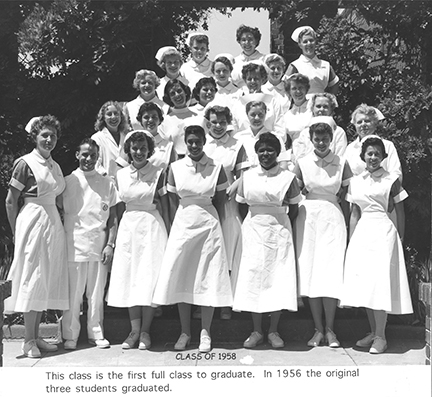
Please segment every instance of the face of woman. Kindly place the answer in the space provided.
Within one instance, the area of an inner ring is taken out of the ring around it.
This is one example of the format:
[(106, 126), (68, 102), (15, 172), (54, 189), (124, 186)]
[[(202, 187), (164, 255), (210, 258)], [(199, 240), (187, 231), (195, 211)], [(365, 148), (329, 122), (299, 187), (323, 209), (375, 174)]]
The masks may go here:
[(249, 56), (254, 53), (257, 46), (257, 43), (252, 33), (248, 32), (242, 34), (240, 40), (240, 45), (244, 54), (248, 56)]
[(152, 133), (154, 135), (158, 134), (157, 133), (157, 129), (160, 124), (160, 119), (157, 111), (155, 110), (150, 110), (143, 113), (141, 121), (141, 125), (144, 126), (142, 127)]
[(269, 67), (270, 71), (268, 76), (271, 84), (276, 85), (280, 83), (283, 75), (284, 67), (282, 63), (280, 62), (270, 62)]
[(177, 84), (173, 86), (169, 92), (169, 96), (172, 102), (173, 102), (174, 108), (178, 109), (186, 107), (186, 103), (187, 99), (186, 94), (182, 87), (178, 84)]
[(136, 141), (131, 143), (130, 150), (130, 156), (131, 154), (133, 164), (135, 168), (139, 169), (146, 165), (149, 150), (148, 149), (147, 140), (139, 140), (141, 141)]
[(143, 80), (140, 81), (139, 85), (140, 95), (144, 98), (152, 99), (155, 95), (155, 91), (156, 87), (151, 77), (147, 75), (148, 76), (145, 76)]
[(327, 98), (323, 97), (317, 97), (316, 99), (315, 97), (315, 102), (312, 110), (314, 116), (331, 116), (332, 112), (329, 100)]
[(315, 153), (320, 157), (322, 158), (326, 156), (327, 156), (330, 151), (330, 144), (332, 139), (330, 135), (327, 133), (319, 133), (321, 134), (314, 133), (311, 140), (313, 144)]
[(295, 105), (297, 106), (301, 106), (306, 100), (307, 89), (303, 84), (296, 82), (292, 81), (290, 85), (290, 95), (293, 100)]
[(248, 118), (250, 124), (252, 129), (257, 130), (261, 129), (263, 127), (265, 119), (266, 113), (261, 106), (252, 106), (247, 114)]
[(206, 58), (207, 52), (208, 52), (208, 48), (206, 44), (205, 43), (201, 43), (194, 40), (192, 45), (190, 49), (191, 50), (191, 54), (194, 61), (199, 64), (203, 62)]
[(356, 114), (354, 126), (355, 124), (356, 131), (360, 138), (361, 139), (366, 136), (370, 135), (374, 133), (376, 128), (372, 120), (369, 115), (358, 113), (360, 114)]
[(268, 170), (269, 169), (273, 168), (277, 163), (277, 154), (276, 149), (266, 143), (262, 143), (258, 148), (257, 151), (258, 159), (260, 164), (263, 168)]
[(199, 94), (199, 103), (203, 106), (205, 106), (215, 98), (216, 89), (215, 88), (212, 84), (205, 84), (205, 85), (201, 87)]
[(104, 118), (105, 123), (107, 127), (110, 132), (117, 132), (117, 130), (121, 121), (121, 118), (120, 113), (115, 106), (111, 105), (106, 108)]
[(261, 88), (262, 84), (263, 83), (262, 78), (259, 72), (250, 72), (246, 75), (245, 82), (245, 83), (249, 91), (249, 93), (261, 92)]
[(230, 70), (224, 63), (220, 62), (216, 62), (214, 68), (214, 75), (217, 82), (220, 86), (224, 87), (228, 84), (230, 80), (231, 72)]
[(177, 55), (168, 55), (167, 57), (166, 55), (164, 62), (167, 75), (170, 79), (173, 79), (178, 77), (180, 68), (181, 66), (181, 61)]
[(302, 51), (303, 55), (309, 58), (313, 58), (315, 55), (316, 41), (314, 37), (310, 34), (305, 34), (301, 39), (298, 44), (300, 48)]
[(203, 149), (204, 145), (204, 141), (201, 135), (200, 135), (192, 133), (187, 136), (186, 140), (186, 144), (189, 155), (190, 158), (196, 161), (197, 161), (202, 158), (204, 154)]
[(364, 156), (366, 165), (366, 169), (371, 173), (377, 170), (381, 167), (381, 163), (383, 159), (383, 155), (381, 151), (381, 148), (377, 146), (368, 146), (366, 149)]
[(216, 139), (220, 139), (221, 138), (226, 134), (228, 125), (227, 119), (225, 114), (219, 114), (211, 113), (209, 117), (209, 132), (212, 137)]
[(40, 131), (36, 137), (36, 150), (45, 158), (49, 158), (52, 150), (55, 148), (57, 141), (57, 134), (54, 129), (49, 127), (45, 127)]

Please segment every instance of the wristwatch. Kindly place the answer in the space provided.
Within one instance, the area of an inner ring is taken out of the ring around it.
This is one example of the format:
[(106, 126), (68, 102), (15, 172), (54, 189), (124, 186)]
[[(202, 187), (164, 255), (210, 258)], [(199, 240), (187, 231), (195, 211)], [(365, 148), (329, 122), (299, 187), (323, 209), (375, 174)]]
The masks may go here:
[(109, 242), (105, 245), (108, 246), (114, 249), (115, 247), (115, 243), (109, 243)]

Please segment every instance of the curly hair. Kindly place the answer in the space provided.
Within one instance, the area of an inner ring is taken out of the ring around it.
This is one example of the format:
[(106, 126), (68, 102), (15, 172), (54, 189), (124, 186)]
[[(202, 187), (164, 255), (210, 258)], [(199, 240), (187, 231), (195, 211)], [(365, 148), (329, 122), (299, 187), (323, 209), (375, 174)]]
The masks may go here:
[(137, 71), (135, 75), (135, 76), (132, 87), (138, 91), (140, 91), (139, 86), (141, 81), (143, 81), (148, 75), (156, 87), (157, 88), (160, 84), (160, 80), (159, 78), (154, 71), (145, 69), (140, 69), (142, 70)]
[(299, 73), (295, 73), (295, 74), (290, 75), (287, 80), (284, 81), (284, 85), (286, 93), (290, 96), (291, 83), (293, 82), (304, 85), (306, 88), (308, 92), (310, 88), (310, 82), (309, 78), (305, 75)]
[(264, 65), (252, 62), (251, 62), (244, 65), (241, 72), (242, 78), (244, 80), (246, 80), (248, 74), (255, 72), (259, 73), (264, 83), (267, 79), (268, 75), (266, 69)]
[(161, 123), (162, 123), (164, 119), (162, 110), (161, 109), (156, 103), (150, 102), (144, 102), (140, 107), (136, 118), (139, 123), (142, 124), (142, 118), (145, 112), (154, 111), (156, 111), (158, 115), (160, 122)]
[(217, 87), (216, 82), (213, 77), (202, 77), (196, 84), (192, 91), (192, 96), (195, 100), (199, 102), (200, 96), (200, 91), (202, 87), (208, 84), (212, 85), (215, 90), (216, 93), (217, 91)]
[(229, 108), (227, 107), (222, 106), (218, 105), (213, 106), (206, 109), (204, 117), (208, 120), (210, 119), (210, 114), (214, 114), (217, 116), (221, 115), (225, 115), (226, 120), (230, 125), (232, 121), (232, 114)]
[(149, 158), (154, 154), (155, 150), (155, 144), (154, 140), (149, 134), (142, 130), (137, 130), (133, 132), (132, 132), (130, 136), (124, 143), (124, 151), (128, 156), (130, 162), (132, 162), (132, 158), (130, 153), (131, 147), (133, 143), (138, 142), (146, 141), (147, 143), (148, 153), (147, 158)]
[(283, 65), (284, 71), (286, 67), (286, 62), (284, 58), (280, 55), (275, 53), (271, 54), (269, 54), (264, 58), (264, 62), (269, 68), (271, 63), (280, 63)]
[(231, 73), (233, 70), (233, 66), (231, 62), (228, 58), (224, 56), (220, 56), (213, 61), (211, 67), (211, 71), (214, 75), (215, 71), (215, 64), (218, 62), (223, 63), (230, 71)]
[(242, 24), (243, 25), (240, 25), (236, 32), (236, 39), (238, 43), (240, 43), (242, 35), (246, 33), (251, 33), (253, 36), (256, 42), (256, 46), (258, 46), (260, 42), (262, 36), (260, 30), (257, 28), (250, 27)]
[(165, 58), (168, 56), (170, 56), (174, 55), (178, 57), (180, 62), (180, 67), (183, 63), (182, 57), (179, 51), (175, 49), (170, 49), (166, 51), (163, 54), (161, 59), (157, 61), (158, 66), (164, 71), (166, 72), (165, 62)]
[(53, 129), (56, 133), (58, 139), (61, 135), (61, 127), (60, 123), (56, 117), (52, 115), (46, 115), (39, 118), (32, 123), (31, 128), (29, 134), (31, 139), (35, 142), (38, 135), (44, 128), (48, 128)]
[(317, 98), (326, 98), (328, 101), (332, 115), (335, 109), (338, 105), (335, 95), (332, 94), (327, 92), (323, 92), (325, 93), (317, 93), (312, 96), (311, 103), (311, 107), (313, 110)]
[(365, 160), (365, 155), (367, 148), (371, 146), (380, 148), (384, 160), (388, 155), (385, 149), (385, 146), (382, 140), (378, 137), (375, 136), (373, 137), (368, 138), (363, 142), (361, 150), (360, 157), (364, 162)]
[(114, 106), (120, 115), (120, 123), (117, 130), (121, 133), (125, 133), (127, 129), (127, 121), (121, 105), (116, 101), (106, 101), (102, 106), (99, 111), (97, 115), (96, 120), (94, 127), (95, 127), (96, 131), (100, 131), (107, 127), (105, 120), (105, 115), (106, 111), (109, 106)]
[(353, 112), (351, 118), (353, 124), (355, 124), (356, 118), (358, 114), (362, 114), (367, 116), (370, 117), (372, 123), (375, 127), (378, 125), (379, 121), (378, 116), (374, 107), (366, 105), (365, 103), (358, 105), (354, 111)]
[(169, 95), (170, 90), (177, 85), (178, 85), (182, 88), (186, 95), (186, 103), (187, 101), (188, 103), (191, 98), (191, 91), (189, 87), (179, 80), (177, 79), (169, 80), (164, 89), (163, 101), (169, 105), (169, 106), (173, 107), (174, 105)]
[(261, 134), (256, 142), (254, 146), (254, 149), (256, 153), (258, 152), (259, 148), (262, 144), (267, 144), (267, 145), (272, 147), (276, 151), (277, 155), (279, 155), (281, 151), (281, 144), (279, 140), (273, 133), (269, 132), (264, 132), (266, 133)]
[(314, 133), (315, 134), (328, 134), (330, 137), (332, 141), (333, 139), (333, 132), (332, 128), (329, 124), (325, 123), (315, 123), (317, 124), (312, 124), (309, 128), (309, 132), (310, 138), (312, 141)]

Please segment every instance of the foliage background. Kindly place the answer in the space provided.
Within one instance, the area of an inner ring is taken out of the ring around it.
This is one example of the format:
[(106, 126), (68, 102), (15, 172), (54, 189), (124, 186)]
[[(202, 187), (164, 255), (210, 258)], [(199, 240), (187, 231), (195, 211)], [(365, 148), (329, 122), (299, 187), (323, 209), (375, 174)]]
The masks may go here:
[[(140, 2), (55, 0), (38, 2), (0, 1), (0, 41), (2, 45), (0, 64), (0, 161), (0, 277), (4, 277), (10, 263), (12, 243), (3, 205), (13, 160), (32, 149), (22, 126), (33, 116), (52, 113), (62, 121), (63, 135), (53, 155), (68, 175), (75, 167), (74, 148), (83, 137), (91, 135), (96, 114), (102, 103), (111, 99), (127, 101), (137, 96), (131, 86), (135, 71), (142, 68), (152, 69), (161, 74), (154, 60), (155, 51), (163, 45), (177, 44), (186, 52), (182, 44), (185, 34), (207, 18), (207, 2), (147, 0)], [(350, 114), (357, 105), (363, 102), (379, 107), (388, 118), (379, 133), (395, 143), (402, 163), (405, 187), (411, 196), (406, 202), (407, 221), (406, 244), (409, 252), (407, 265), (411, 278), (424, 279), (430, 265), (426, 262), (430, 249), (431, 152), (427, 149), (431, 139), (432, 29), (432, 4), (428, 1), (399, 0), (389, 1), (308, 1), (302, 0), (252, 1), (248, 3), (256, 8), (266, 7), (285, 38), (283, 47), (278, 50), (289, 62), (298, 56), (299, 51), (289, 37), (297, 26), (309, 24), (319, 33), (319, 55), (331, 62), (341, 81), (338, 99), (337, 120), (353, 140), (355, 132), (350, 124)]]

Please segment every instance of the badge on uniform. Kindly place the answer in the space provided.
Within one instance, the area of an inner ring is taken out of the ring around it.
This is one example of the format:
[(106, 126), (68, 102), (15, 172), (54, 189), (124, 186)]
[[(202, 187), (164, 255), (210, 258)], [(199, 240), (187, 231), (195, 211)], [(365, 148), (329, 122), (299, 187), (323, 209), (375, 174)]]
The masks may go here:
[(108, 209), (109, 208), (107, 203), (102, 203), (102, 209), (103, 211), (107, 211)]

